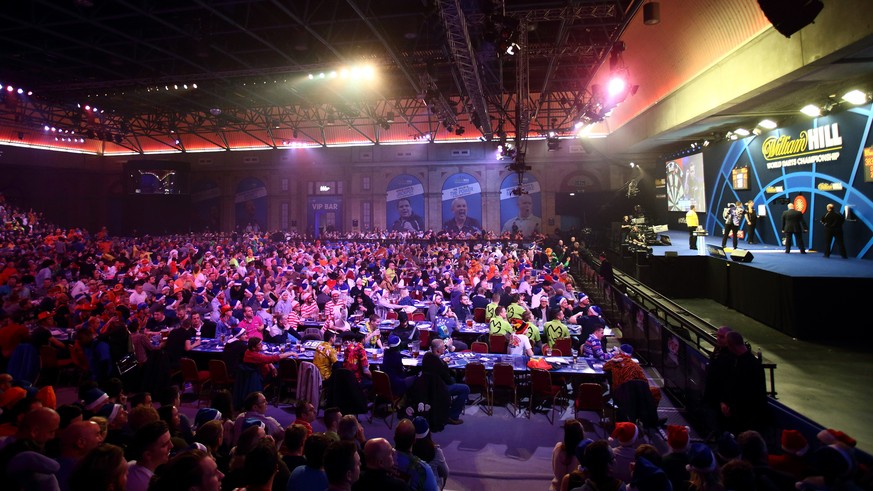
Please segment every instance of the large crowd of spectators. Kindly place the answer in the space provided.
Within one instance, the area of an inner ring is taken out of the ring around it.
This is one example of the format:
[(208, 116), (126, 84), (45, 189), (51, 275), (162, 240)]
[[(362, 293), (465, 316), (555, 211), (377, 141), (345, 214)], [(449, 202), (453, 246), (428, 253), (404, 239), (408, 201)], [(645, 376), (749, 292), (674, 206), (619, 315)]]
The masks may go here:
[[(242, 363), (257, 366), (265, 378), (275, 375), (275, 362), (294, 354), (264, 355), (262, 344), (322, 340), (313, 361), (327, 382), (336, 366), (335, 336), (346, 339), (344, 367), (365, 390), (371, 376), (364, 347), (384, 347), (386, 372), (400, 395), (415, 379), (401, 364), (399, 351), (412, 305), (426, 300), (427, 319), (440, 326), (427, 357), (432, 371), (446, 377), (453, 401), (451, 419), (455, 425), (470, 388), (454, 382), (439, 361), (446, 350), (467, 348), (452, 329), (482, 308), (492, 334), (505, 334), (509, 352), (528, 355), (544, 353), (569, 334), (565, 323), (578, 324), (583, 336), (574, 347), (585, 355), (612, 361), (616, 377), (639, 378), (641, 373), (620, 350), (606, 351), (601, 343), (605, 326), (599, 309), (574, 284), (569, 265), (578, 258), (579, 244), (541, 238), (528, 243), (484, 232), (475, 236), (422, 233), (323, 234), (318, 239), (285, 233), (209, 233), (163, 236), (117, 237), (105, 230), (61, 229), (0, 199), (0, 472), (9, 489), (117, 490), (234, 489), (261, 490), (389, 489), (440, 490), (448, 479), (449, 467), (424, 418), (405, 419), (397, 424), (393, 443), (381, 438), (367, 439), (356, 417), (325, 408), (323, 433), (312, 431), (319, 409), (305, 400), (298, 400), (293, 424), (285, 427), (267, 414), (267, 397), (260, 391), (251, 392), (237, 408), (228, 390), (213, 390), (211, 404), (200, 409), (192, 420), (180, 412), (181, 394), (168, 375), (204, 337), (227, 340), (223, 356), (231, 373)], [(617, 425), (611, 442), (585, 440), (581, 423), (572, 419), (564, 424), (565, 437), (554, 449), (552, 490), (667, 489), (791, 489), (797, 481), (813, 489), (857, 489), (862, 470), (854, 456), (854, 440), (838, 431), (820, 434), (821, 444), (805, 459), (796, 433), (783, 434), (783, 450), (770, 456), (759, 434), (750, 430), (723, 437), (718, 446), (688, 443), (687, 429), (668, 428), (670, 452), (662, 456), (643, 440), (640, 429), (628, 422)], [(77, 402), (57, 405), (50, 374), (38, 364), (48, 349), (60, 370), (66, 366), (79, 376)], [(382, 336), (376, 324), (391, 311), (399, 312), (399, 325), (391, 336)], [(358, 332), (347, 320), (357, 314), (368, 323)], [(741, 449), (733, 458), (721, 455), (722, 446)], [(307, 319), (318, 320), (321, 328), (303, 329)]]

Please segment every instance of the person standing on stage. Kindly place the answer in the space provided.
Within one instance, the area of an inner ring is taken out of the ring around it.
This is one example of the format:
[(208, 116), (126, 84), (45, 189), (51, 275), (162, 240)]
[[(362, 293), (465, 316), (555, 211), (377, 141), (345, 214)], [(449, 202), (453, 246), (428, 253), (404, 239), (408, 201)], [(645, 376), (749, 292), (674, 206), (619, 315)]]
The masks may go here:
[(749, 200), (746, 204), (747, 205), (745, 215), (745, 219), (748, 226), (746, 231), (747, 239), (747, 244), (756, 244), (757, 242), (755, 238), (756, 224), (758, 218), (757, 214), (755, 210), (755, 205), (753, 200)]
[(694, 233), (697, 229), (699, 225), (699, 219), (694, 204), (691, 204), (686, 214), (686, 225), (688, 229), (689, 233), (689, 247), (693, 250), (697, 250), (697, 246), (696, 242), (697, 237)]
[(832, 251), (832, 239), (834, 248), (839, 248), (839, 252), (844, 259), (847, 258), (847, 254), (844, 242), (842, 226), (845, 221), (844, 216), (840, 213), (834, 211), (835, 206), (832, 202), (826, 206), (827, 210), (820, 220), (825, 229), (825, 244), (824, 257), (829, 258)]
[(791, 246), (792, 236), (794, 237), (801, 254), (806, 254), (802, 233), (806, 231), (806, 227), (803, 223), (803, 217), (802, 213), (796, 210), (793, 203), (788, 203), (788, 209), (782, 213), (782, 233), (785, 234), (785, 253), (789, 253)]
[(730, 204), (725, 216), (725, 224), (722, 242), (722, 249), (726, 246), (728, 236), (733, 232), (732, 241), (733, 249), (737, 249), (738, 245), (738, 235), (740, 224), (742, 223), (745, 211), (742, 202), (738, 201), (735, 203)]

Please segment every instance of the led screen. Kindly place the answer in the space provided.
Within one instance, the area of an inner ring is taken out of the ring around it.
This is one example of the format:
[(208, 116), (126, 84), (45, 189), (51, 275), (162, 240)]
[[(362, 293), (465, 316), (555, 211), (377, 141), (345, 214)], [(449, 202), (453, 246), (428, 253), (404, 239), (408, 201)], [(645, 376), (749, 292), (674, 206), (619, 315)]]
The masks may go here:
[(668, 211), (687, 211), (691, 204), (695, 205), (695, 210), (699, 213), (706, 213), (704, 175), (704, 165), (702, 152), (666, 162), (666, 180)]

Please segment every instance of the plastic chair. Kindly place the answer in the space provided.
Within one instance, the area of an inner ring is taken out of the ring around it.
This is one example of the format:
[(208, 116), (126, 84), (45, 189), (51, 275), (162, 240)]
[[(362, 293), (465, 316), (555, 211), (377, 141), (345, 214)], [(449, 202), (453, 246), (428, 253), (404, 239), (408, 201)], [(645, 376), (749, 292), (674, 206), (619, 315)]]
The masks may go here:
[(472, 404), (480, 404), (484, 398), (485, 405), (484, 410), (487, 415), (493, 415), (492, 396), (492, 389), (487, 377), (487, 373), (484, 364), (477, 362), (472, 362), (465, 366), (464, 380), (465, 384), (469, 386), (471, 394), (478, 394), (481, 396)]
[(531, 388), (528, 413), (529, 420), (539, 401), (546, 402), (550, 404), (549, 410), (546, 415), (550, 423), (554, 425), (554, 420), (553, 411), (557, 410), (556, 406), (559, 399), (563, 392), (561, 387), (552, 383), (551, 375), (548, 371), (541, 369), (532, 369), (530, 373), (531, 375)]
[[(572, 353), (572, 342), (571, 338), (563, 338), (555, 341), (554, 345), (552, 346), (553, 350), (557, 349), (562, 353), (569, 357)], [(563, 355), (553, 355), (554, 356), (565, 356)]]
[[(498, 391), (504, 391), (510, 393), (512, 396), (513, 409), (510, 413), (516, 417), (518, 410), (518, 403), (517, 388), (513, 366), (507, 363), (498, 362), (494, 365), (492, 373), (492, 394)], [(492, 407), (493, 405), (493, 397), (492, 399)]]
[(506, 354), (507, 352), (508, 344), (506, 336), (502, 334), (490, 334), (489, 339), (490, 353), (501, 354)]
[(284, 393), (288, 393), (292, 394), (296, 397), (298, 372), (298, 362), (293, 358), (286, 358), (280, 360), (278, 364), (276, 382), (277, 386), (275, 392), (274, 407), (278, 407)]
[[(393, 421), (399, 407), (402, 397), (394, 395), (391, 386), (389, 376), (384, 372), (377, 370), (372, 370), (372, 391), (374, 398), (373, 406), (370, 412), (369, 422), (372, 423), (374, 416), (384, 420), (390, 430), (393, 426)], [(377, 411), (385, 411), (380, 415), (376, 415)]]
[(488, 344), (484, 342), (480, 341), (476, 341), (472, 343), (471, 347), (471, 351), (475, 353), (488, 353)]
[(593, 412), (599, 416), (599, 424), (607, 435), (611, 432), (609, 418), (605, 415), (608, 408), (607, 398), (604, 394), (604, 389), (601, 384), (588, 382), (579, 384), (576, 391), (574, 405), (574, 417), (577, 417), (579, 412)]
[(486, 309), (481, 307), (473, 309), (473, 316), (474, 322), (479, 323), (486, 323)]
[(182, 375), (182, 379), (183, 383), (191, 383), (195, 395), (197, 399), (197, 406), (200, 407), (202, 396), (203, 388), (212, 381), (208, 370), (199, 370), (194, 359), (184, 357), (180, 359), (180, 368)]
[(208, 367), (213, 388), (225, 388), (229, 390), (233, 387), (234, 379), (230, 376), (226, 365), (223, 360), (215, 359), (210, 359), (208, 363)]
[(426, 317), (424, 313), (420, 312), (414, 312), (412, 315), (410, 320), (415, 322), (424, 321), (426, 320)]

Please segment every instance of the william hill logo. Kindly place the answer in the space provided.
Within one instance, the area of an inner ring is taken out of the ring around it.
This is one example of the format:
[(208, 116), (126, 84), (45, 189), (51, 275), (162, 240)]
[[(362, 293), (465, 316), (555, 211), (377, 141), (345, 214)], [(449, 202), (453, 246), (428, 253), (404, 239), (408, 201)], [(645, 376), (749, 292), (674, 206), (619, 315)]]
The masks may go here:
[(801, 131), (797, 139), (786, 135), (769, 137), (763, 142), (761, 152), (767, 161), (833, 151), (841, 149), (842, 139), (839, 132), (838, 123), (828, 125)]

